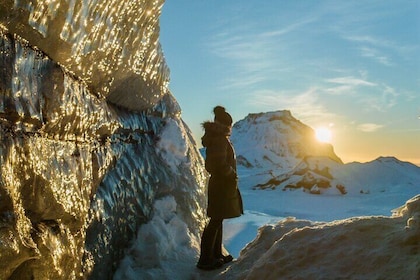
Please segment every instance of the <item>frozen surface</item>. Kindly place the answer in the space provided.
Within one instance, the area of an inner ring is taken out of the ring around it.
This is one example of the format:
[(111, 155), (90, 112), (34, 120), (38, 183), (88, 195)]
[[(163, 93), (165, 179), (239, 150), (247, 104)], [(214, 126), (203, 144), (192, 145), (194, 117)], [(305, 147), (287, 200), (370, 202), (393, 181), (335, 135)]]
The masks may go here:
[(0, 0), (0, 27), (6, 29), (8, 33), (14, 34), (26, 40), (30, 45), (35, 46), (74, 75), (85, 82), (89, 89), (96, 94), (107, 97), (109, 101), (124, 107), (135, 110), (141, 110), (152, 107), (168, 92), (169, 70), (164, 59), (159, 40), (159, 18), (164, 0), (144, 0), (126, 1), (114, 0), (100, 1), (70, 0), (58, 1)]
[(137, 112), (114, 106), (109, 100), (88, 88), (86, 83), (19, 36), (11, 34), (0, 28), (0, 158), (0, 279), (78, 279), (82, 278), (103, 279), (114, 273), (130, 242), (135, 237), (139, 225), (152, 218), (154, 201), (170, 194), (176, 202), (179, 218), (190, 231), (191, 236), (197, 238), (204, 223), (204, 191), (206, 175), (203, 171), (203, 163), (189, 130), (180, 118), (180, 108), (171, 94), (167, 93), (148, 110)]
[(265, 226), (259, 230), (257, 238), (245, 248), (236, 262), (213, 279), (279, 279), (279, 277), (287, 279), (418, 279), (420, 272), (419, 245), (420, 195), (410, 200), (391, 217), (379, 216), (360, 217), (323, 223), (317, 223), (288, 219), (277, 224)]
[[(153, 221), (141, 227), (137, 240), (128, 252), (117, 273), (115, 279), (163, 279), (169, 277), (173, 279), (279, 279), (279, 275), (288, 279), (402, 279), (417, 280), (420, 272), (419, 248), (420, 244), (420, 196), (414, 197), (406, 203), (401, 201), (420, 191), (418, 186), (416, 189), (403, 188), (395, 193), (362, 194), (347, 197), (341, 195), (317, 196), (297, 191), (291, 192), (254, 190), (244, 193), (245, 213), (242, 217), (225, 221), (224, 226), (224, 243), (230, 253), (237, 258), (233, 263), (215, 271), (201, 271), (195, 268), (199, 253), (199, 239), (189, 239), (189, 231), (179, 231), (181, 226), (172, 206), (172, 210), (163, 202), (154, 206), (160, 208)], [(160, 248), (143, 247), (146, 240)], [(267, 213), (287, 213), (289, 217), (275, 216)], [(271, 208), (263, 207), (271, 204)]]

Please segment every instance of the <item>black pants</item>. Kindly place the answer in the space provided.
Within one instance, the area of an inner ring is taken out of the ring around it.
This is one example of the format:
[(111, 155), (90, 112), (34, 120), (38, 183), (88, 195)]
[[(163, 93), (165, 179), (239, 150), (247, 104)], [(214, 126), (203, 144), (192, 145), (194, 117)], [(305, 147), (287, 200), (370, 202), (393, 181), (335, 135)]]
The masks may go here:
[(223, 224), (223, 219), (219, 219), (211, 218), (209, 222), (205, 228), (202, 235), (201, 242), (201, 250), (199, 262), (202, 263), (209, 263), (213, 261), (218, 258), (222, 257), (222, 246)]

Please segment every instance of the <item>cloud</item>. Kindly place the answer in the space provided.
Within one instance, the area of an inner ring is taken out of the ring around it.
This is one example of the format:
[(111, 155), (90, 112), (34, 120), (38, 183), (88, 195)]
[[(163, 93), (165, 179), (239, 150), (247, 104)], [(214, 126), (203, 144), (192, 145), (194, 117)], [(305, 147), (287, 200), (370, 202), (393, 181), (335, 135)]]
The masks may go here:
[(260, 50), (266, 47), (266, 41), (257, 40), (253, 39), (251, 35), (243, 35), (241, 34), (232, 36), (232, 34), (228, 33), (223, 33), (216, 35), (210, 44), (211, 52), (217, 56), (225, 59), (229, 59), (233, 61), (246, 61), (259, 59), (264, 55)]
[(339, 84), (350, 86), (376, 86), (376, 84), (368, 81), (350, 76), (348, 77), (340, 77), (331, 79), (327, 79), (326, 82), (330, 83)]
[(362, 131), (365, 132), (374, 132), (382, 128), (385, 125), (381, 125), (373, 123), (365, 123), (357, 126), (357, 129)]
[(248, 73), (246, 77), (247, 78), (241, 78), (243, 79), (232, 77), (234, 78), (226, 78), (223, 82), (223, 83), (220, 87), (220, 89), (224, 90), (239, 89), (250, 87), (257, 84), (262, 83), (266, 78), (263, 74), (259, 73)]
[(328, 111), (320, 102), (319, 97), (318, 88), (312, 87), (303, 92), (289, 91), (258, 90), (253, 92), (253, 98), (247, 98), (254, 107), (277, 110), (281, 108), (289, 110), (302, 121), (309, 124), (314, 124), (322, 122), (324, 123), (328, 123), (332, 120), (336, 120), (338, 116)]
[(343, 38), (346, 39), (346, 40), (354, 42), (368, 44), (379, 47), (385, 47), (389, 48), (391, 47), (395, 47), (394, 44), (389, 41), (382, 39), (377, 38), (373, 36), (365, 35), (360, 35), (358, 36), (347, 36)]
[(316, 21), (316, 18), (312, 18), (308, 19), (304, 19), (295, 23), (293, 23), (283, 28), (276, 30), (272, 31), (268, 31), (261, 34), (261, 37), (264, 38), (276, 37), (284, 35), (294, 31), (304, 26), (312, 23)]
[(389, 58), (381, 53), (381, 52), (375, 49), (368, 47), (360, 47), (361, 55), (364, 57), (371, 58), (383, 65), (390, 66), (392, 65)]
[(295, 33), (317, 20), (314, 18), (304, 18), (290, 23), (283, 24), (275, 22), (270, 28), (262, 28), (255, 24), (249, 23), (245, 24), (247, 28), (242, 25), (225, 28), (220, 32), (212, 36), (209, 42), (206, 42), (206, 48), (218, 59), (223, 59), (227, 66), (223, 71), (230, 71), (221, 88), (238, 88), (246, 86), (260, 85), (269, 80), (274, 80), (278, 81), (278, 77), (285, 77), (284, 73), (299, 73), (296, 68), (300, 60), (292, 59), (296, 55), (292, 46), (296, 39), (300, 41), (301, 37), (296, 37)]
[(389, 109), (397, 105), (401, 94), (394, 88), (384, 83), (377, 83), (366, 80), (367, 73), (362, 73), (365, 78), (357, 78), (353, 76), (347, 76), (328, 79), (324, 81), (328, 83), (322, 90), (322, 91), (331, 95), (351, 95), (355, 104), (362, 104), (362, 106), (358, 105), (359, 107), (369, 111), (385, 112)]
[(371, 94), (368, 96), (364, 96), (360, 98), (360, 101), (365, 104), (368, 109), (372, 109), (380, 112), (384, 112), (393, 107), (398, 103), (398, 98), (400, 95), (394, 88), (384, 84), (378, 86), (377, 93), (375, 94)]
[(227, 72), (226, 77), (221, 88), (225, 89), (240, 88), (248, 87), (256, 84), (260, 84), (268, 79), (268, 73), (271, 73), (275, 67), (273, 60), (269, 58), (271, 54), (271, 44), (269, 39), (260, 40), (258, 36), (250, 34), (238, 34), (233, 36), (229, 33), (222, 33), (217, 35), (209, 45), (210, 47), (210, 51), (217, 57), (223, 59), (227, 66), (222, 70)]
[(377, 85), (376, 83), (370, 82), (365, 79), (357, 78), (356, 78), (352, 76), (347, 76), (343, 77), (340, 77), (328, 79), (325, 80), (326, 83), (334, 85), (335, 86), (329, 86), (329, 85), (322, 90), (327, 93), (332, 95), (336, 95), (353, 94), (357, 92), (357, 88), (362, 86), (367, 87), (376, 87)]
[(412, 43), (388, 40), (373, 36), (369, 35), (347, 36), (345, 35), (341, 37), (349, 42), (356, 44), (356, 48), (360, 51), (360, 55), (363, 57), (370, 58), (374, 60), (383, 65), (390, 66), (395, 65), (391, 60), (390, 56), (393, 55), (396, 60), (398, 55), (399, 56), (407, 60), (411, 60), (413, 56), (418, 52), (419, 46), (418, 44), (414, 44)]
[(339, 85), (341, 86), (334, 87), (330, 87), (325, 89), (325, 93), (326, 92), (332, 95), (342, 95), (353, 91), (354, 87), (349, 85)]

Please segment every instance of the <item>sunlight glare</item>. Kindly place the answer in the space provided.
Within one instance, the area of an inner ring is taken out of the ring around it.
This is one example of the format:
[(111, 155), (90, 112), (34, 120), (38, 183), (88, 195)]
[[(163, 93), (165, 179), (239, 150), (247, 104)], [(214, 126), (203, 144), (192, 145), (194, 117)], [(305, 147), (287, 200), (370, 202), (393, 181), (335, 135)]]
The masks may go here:
[(315, 130), (316, 138), (318, 141), (323, 142), (330, 143), (332, 138), (332, 134), (330, 129), (323, 127), (319, 128), (318, 128)]

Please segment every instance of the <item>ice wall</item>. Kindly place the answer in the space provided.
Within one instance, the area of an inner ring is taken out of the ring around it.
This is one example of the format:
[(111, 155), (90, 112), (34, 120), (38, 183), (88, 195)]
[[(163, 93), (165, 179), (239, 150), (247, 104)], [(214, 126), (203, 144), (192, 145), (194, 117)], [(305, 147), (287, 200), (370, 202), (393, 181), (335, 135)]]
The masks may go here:
[[(152, 218), (154, 201), (169, 195), (176, 200), (178, 214), (196, 238), (203, 226), (205, 201), (204, 188), (206, 178), (202, 162), (190, 132), (182, 120), (178, 104), (166, 87), (168, 73), (157, 42), (158, 34), (157, 24), (161, 1), (131, 1), (125, 3), (114, 1), (0, 1), (0, 254), (0, 279), (110, 279), (130, 242), (140, 226)], [(120, 21), (130, 24), (127, 5), (138, 12), (139, 18), (133, 16), (131, 24), (138, 26), (138, 36), (115, 29)], [(124, 41), (131, 46), (117, 51)], [(116, 92), (118, 83), (126, 85)], [(142, 46), (143, 50), (133, 48), (134, 44)], [(126, 109), (132, 103), (135, 111)], [(95, 28), (102, 30), (92, 35)], [(140, 51), (143, 56), (135, 58)], [(108, 67), (99, 67), (106, 62)]]
[(0, 0), (0, 23), (6, 27), (10, 33), (19, 35), (44, 52), (53, 60), (84, 81), (89, 89), (96, 94), (106, 97), (111, 102), (133, 110), (141, 110), (152, 107), (168, 91), (169, 71), (164, 59), (159, 42), (159, 17), (164, 0), (137, 0), (131, 1), (109, 0), (53, 0), (49, 1), (11, 0)]

